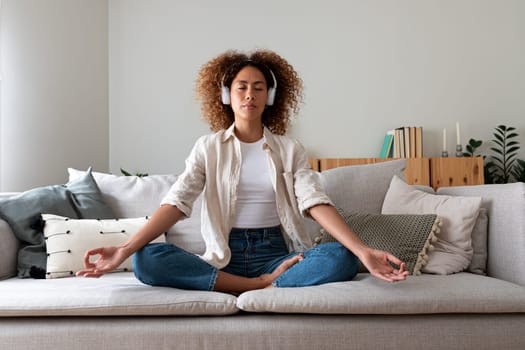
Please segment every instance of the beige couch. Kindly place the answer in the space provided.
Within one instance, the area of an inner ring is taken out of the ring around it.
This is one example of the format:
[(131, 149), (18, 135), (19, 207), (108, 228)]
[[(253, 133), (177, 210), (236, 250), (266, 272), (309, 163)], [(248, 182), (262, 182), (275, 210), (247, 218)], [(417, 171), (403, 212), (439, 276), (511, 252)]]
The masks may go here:
[[(466, 271), (449, 275), (424, 274), (410, 277), (403, 283), (389, 284), (361, 272), (354, 281), (305, 288), (256, 290), (236, 296), (222, 293), (189, 291), (143, 285), (134, 278), (131, 272), (109, 274), (99, 279), (63, 278), (40, 280), (11, 277), (0, 281), (0, 349), (316, 349), (496, 349), (525, 349), (525, 183), (513, 184), (445, 188), (438, 190), (438, 195), (467, 196), (481, 196), (489, 217), (485, 224), (487, 254), (484, 261), (486, 274)], [(325, 171), (321, 176), (328, 193), (338, 206), (354, 210), (379, 213), (392, 176), (402, 174), (404, 160), (372, 165), (348, 167)], [(119, 217), (135, 217), (151, 213), (175, 176), (152, 176), (142, 179), (94, 173), (106, 201)], [(198, 202), (193, 217), (174, 225), (166, 239), (194, 252), (202, 251), (203, 247), (199, 235)], [(0, 220), (0, 271), (5, 276), (14, 274), (17, 242), (7, 224)], [(313, 237), (320, 230), (314, 223), (307, 223)], [(70, 170), (70, 177), (78, 175), (76, 170)]]

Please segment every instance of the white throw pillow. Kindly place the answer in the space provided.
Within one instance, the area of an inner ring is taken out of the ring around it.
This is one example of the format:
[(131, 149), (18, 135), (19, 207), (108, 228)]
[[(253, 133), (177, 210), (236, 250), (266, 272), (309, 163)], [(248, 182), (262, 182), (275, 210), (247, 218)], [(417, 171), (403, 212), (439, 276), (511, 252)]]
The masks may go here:
[(465, 270), (470, 264), (473, 254), (471, 235), (478, 216), (481, 204), (481, 197), (466, 197), (429, 194), (414, 188), (394, 175), (386, 195), (382, 209), (382, 214), (437, 214), (442, 220), (441, 232), (437, 234), (437, 241), (433, 243), (434, 247), (428, 254), (429, 261), (422, 270), (424, 273), (449, 274)]
[[(91, 172), (101, 192), (105, 201), (112, 209), (117, 218), (133, 218), (151, 215), (160, 205), (162, 199), (173, 184), (177, 180), (177, 175), (151, 175), (142, 177), (134, 176), (120, 176), (97, 172)], [(68, 168), (69, 180), (71, 181), (86, 173), (84, 171)]]
[[(84, 256), (86, 251), (103, 246), (113, 246), (121, 244), (128, 240), (134, 234), (147, 222), (148, 218), (116, 219), (97, 220), (93, 219), (71, 219), (57, 215), (43, 214), (42, 216), (45, 222), (44, 231), (47, 255), (47, 265), (46, 278), (72, 277), (78, 271), (84, 268)], [(132, 271), (131, 257), (120, 265), (116, 271)], [(152, 242), (165, 242), (165, 236), (161, 235)]]

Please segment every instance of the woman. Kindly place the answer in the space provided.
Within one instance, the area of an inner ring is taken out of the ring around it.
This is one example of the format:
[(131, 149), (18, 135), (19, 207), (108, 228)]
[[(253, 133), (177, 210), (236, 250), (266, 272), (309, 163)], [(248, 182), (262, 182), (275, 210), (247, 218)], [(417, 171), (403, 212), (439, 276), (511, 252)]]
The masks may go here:
[[(273, 51), (259, 50), (249, 55), (234, 51), (229, 51), (211, 60), (200, 69), (196, 95), (202, 102), (203, 115), (215, 133), (201, 137), (196, 143), (186, 162), (186, 168), (172, 187), (146, 225), (122, 246), (97, 248), (85, 254), (85, 268), (77, 274), (88, 277), (98, 277), (113, 270), (133, 254), (133, 269), (138, 279), (147, 284), (199, 290), (211, 290), (237, 293), (261, 288), (305, 286), (352, 279), (357, 274), (358, 258), (374, 276), (389, 282), (404, 280), (408, 274), (404, 263), (389, 253), (372, 249), (365, 245), (345, 223), (319, 185), (317, 172), (310, 170), (303, 147), (296, 141), (284, 136), (292, 114), (297, 114), (302, 95), (302, 82), (291, 65)], [(193, 202), (201, 192), (203, 196), (201, 228), (207, 251), (200, 257), (169, 244), (147, 244), (179, 221), (191, 215)], [(312, 217), (339, 242), (322, 244), (313, 248), (311, 240), (303, 226), (301, 215)], [(91, 264), (89, 257), (99, 255), (98, 260)]]

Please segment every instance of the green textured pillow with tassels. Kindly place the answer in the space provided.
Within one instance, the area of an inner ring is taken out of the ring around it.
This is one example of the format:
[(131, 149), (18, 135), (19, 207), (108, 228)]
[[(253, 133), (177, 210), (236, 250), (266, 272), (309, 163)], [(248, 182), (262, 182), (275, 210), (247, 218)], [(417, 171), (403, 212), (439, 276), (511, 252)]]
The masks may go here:
[[(433, 214), (413, 215), (415, 214), (376, 214), (353, 212), (349, 213), (345, 213), (338, 209), (339, 212), (347, 224), (360, 238), (364, 242), (372, 248), (387, 251), (406, 263), (406, 269), (413, 275), (420, 275), (423, 267), (428, 261), (428, 251), (433, 249), (432, 243), (437, 240), (436, 234), (440, 232), (441, 220), (437, 215)], [(322, 228), (320, 234), (315, 240), (316, 244), (319, 244), (336, 241), (333, 237)], [(360, 263), (359, 272), (367, 272), (366, 268)]]

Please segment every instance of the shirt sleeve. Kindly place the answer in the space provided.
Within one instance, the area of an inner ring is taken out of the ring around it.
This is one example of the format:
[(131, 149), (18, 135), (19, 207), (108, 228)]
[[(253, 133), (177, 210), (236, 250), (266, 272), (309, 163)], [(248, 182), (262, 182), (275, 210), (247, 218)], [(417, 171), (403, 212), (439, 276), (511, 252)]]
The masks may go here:
[(205, 164), (205, 146), (204, 137), (200, 137), (196, 142), (185, 163), (185, 169), (175, 182), (161, 201), (161, 205), (173, 205), (183, 212), (186, 217), (190, 217), (192, 212), (193, 204), (196, 199), (204, 188), (206, 175)]
[(296, 144), (294, 150), (294, 189), (298, 205), (300, 212), (303, 217), (310, 217), (309, 213), (309, 209), (314, 206), (322, 204), (328, 204), (334, 206), (333, 202), (331, 200), (325, 193), (321, 182), (320, 175), (317, 171), (312, 170), (309, 164), (304, 147), (296, 140)]

